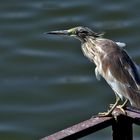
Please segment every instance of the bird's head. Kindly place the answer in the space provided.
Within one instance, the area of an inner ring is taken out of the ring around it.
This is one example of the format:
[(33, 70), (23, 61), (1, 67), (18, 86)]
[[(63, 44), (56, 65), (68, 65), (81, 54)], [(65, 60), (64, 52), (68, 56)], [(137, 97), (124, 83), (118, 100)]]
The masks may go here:
[(84, 42), (89, 38), (87, 37), (91, 37), (91, 36), (95, 38), (100, 37), (104, 34), (102, 33), (97, 33), (93, 31), (87, 27), (86, 27), (81, 26), (77, 27), (66, 30), (52, 31), (46, 33), (48, 34), (63, 35), (71, 36), (79, 39), (80, 41)]

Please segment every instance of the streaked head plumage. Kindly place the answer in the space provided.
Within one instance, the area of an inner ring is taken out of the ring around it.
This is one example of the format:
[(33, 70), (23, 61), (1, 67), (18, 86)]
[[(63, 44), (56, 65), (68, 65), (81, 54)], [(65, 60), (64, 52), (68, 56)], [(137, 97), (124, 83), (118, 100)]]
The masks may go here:
[(81, 26), (77, 26), (79, 27), (75, 27), (67, 30), (53, 31), (47, 33), (49, 34), (53, 34), (62, 35), (66, 35), (78, 38), (80, 41), (86, 41), (87, 38), (91, 36), (95, 38), (100, 37), (105, 33), (97, 33), (93, 31), (87, 27)]

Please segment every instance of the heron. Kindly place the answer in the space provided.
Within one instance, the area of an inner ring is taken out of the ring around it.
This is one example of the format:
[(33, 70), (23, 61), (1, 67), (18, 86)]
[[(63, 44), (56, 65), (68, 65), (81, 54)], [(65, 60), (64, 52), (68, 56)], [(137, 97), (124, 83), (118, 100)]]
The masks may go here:
[[(125, 49), (125, 43), (117, 42), (114, 41), (103, 37), (104, 33), (102, 32), (95, 32), (87, 27), (82, 26), (78, 26), (67, 30), (62, 30), (45, 32), (48, 34), (63, 35), (74, 37), (79, 40), (80, 40), (81, 44), (81, 47), (84, 54), (89, 60), (95, 64), (95, 75), (98, 80), (102, 77), (104, 78), (106, 82), (107, 82), (114, 92), (116, 96), (116, 100), (114, 104), (111, 104), (109, 110), (106, 112), (99, 113), (99, 115), (103, 116), (107, 116), (112, 115), (112, 113), (116, 107), (120, 108), (124, 113), (124, 108), (129, 100), (131, 106), (140, 109), (140, 76), (139, 72), (138, 67), (128, 54)], [(121, 100), (122, 104), (119, 104)]]

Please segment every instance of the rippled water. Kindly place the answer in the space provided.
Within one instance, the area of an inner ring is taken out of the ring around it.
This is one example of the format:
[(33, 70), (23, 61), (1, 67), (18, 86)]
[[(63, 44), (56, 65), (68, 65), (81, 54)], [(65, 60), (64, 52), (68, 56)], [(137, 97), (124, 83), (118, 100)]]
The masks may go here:
[[(106, 111), (108, 104), (114, 102), (115, 95), (104, 81), (99, 82), (95, 79), (94, 72), (94, 65), (89, 62), (83, 55), (80, 48), (80, 41), (65, 37), (47, 36), (42, 33), (50, 30), (67, 29), (76, 26), (82, 25), (87, 26), (96, 31), (106, 31), (106, 37), (116, 41), (125, 42), (127, 45), (126, 49), (136, 62), (140, 64), (140, 53), (139, 49), (140, 37), (140, 19), (139, 15), (140, 11), (140, 0), (126, 1), (118, 0), (114, 2), (110, 0), (106, 1), (100, 0), (93, 1), (89, 0), (84, 1), (80, 0), (73, 0), (69, 1), (59, 0), (23, 0), (25, 1), (15, 0), (12, 1), (8, 0), (1, 0), (0, 3), (0, 81), (0, 139), (5, 140), (32, 140), (40, 138), (65, 128), (81, 121), (89, 118), (100, 111)], [(96, 139), (106, 139), (111, 138), (111, 128), (109, 128), (84, 138), (85, 140)], [(135, 139), (139, 139), (140, 136), (139, 127), (135, 127)]]

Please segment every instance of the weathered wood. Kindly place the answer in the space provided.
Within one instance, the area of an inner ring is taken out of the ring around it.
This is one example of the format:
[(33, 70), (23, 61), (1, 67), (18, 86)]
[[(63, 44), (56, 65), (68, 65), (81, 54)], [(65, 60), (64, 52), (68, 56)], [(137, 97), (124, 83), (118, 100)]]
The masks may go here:
[(95, 117), (90, 119), (75, 125), (66, 129), (56, 133), (47, 137), (40, 139), (43, 140), (55, 140), (66, 139), (70, 140), (70, 139), (74, 140), (75, 139), (80, 138), (87, 135), (99, 130), (109, 126), (111, 125), (113, 121), (113, 117)]
[(132, 124), (133, 123), (137, 125), (140, 125), (140, 110), (137, 110), (132, 108), (128, 108), (126, 109), (127, 117), (130, 117), (128, 118), (132, 120)]
[(116, 108), (113, 112), (111, 117), (98, 117), (98, 116), (82, 122), (71, 127), (65, 129), (49, 136), (45, 137), (39, 140), (63, 140), (65, 139), (70, 140), (74, 140), (80, 138), (97, 131), (105, 128), (112, 125), (113, 135), (113, 140), (132, 140), (132, 125), (133, 123), (139, 125), (140, 125), (140, 111), (134, 109), (128, 108), (125, 110), (126, 114), (125, 114), (118, 108)]

